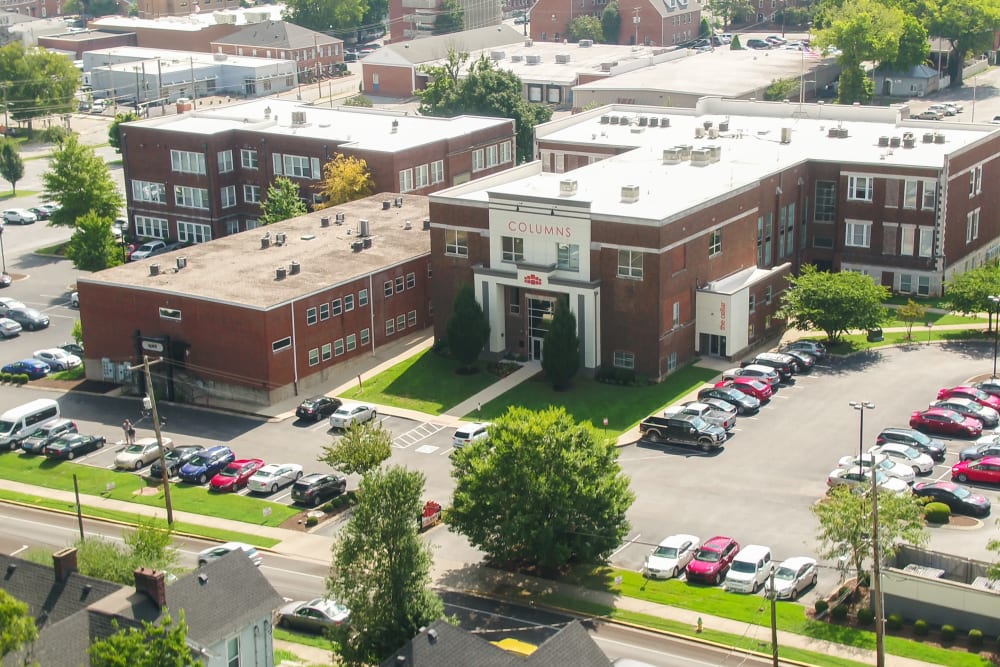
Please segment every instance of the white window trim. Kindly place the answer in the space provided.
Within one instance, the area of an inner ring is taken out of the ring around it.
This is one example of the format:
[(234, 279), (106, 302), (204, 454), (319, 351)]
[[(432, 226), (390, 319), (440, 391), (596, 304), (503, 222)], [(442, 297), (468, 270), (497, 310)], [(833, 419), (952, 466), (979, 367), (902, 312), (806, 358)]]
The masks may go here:
[[(859, 220), (845, 220), (845, 232), (844, 236), (845, 242), (845, 247), (866, 248), (871, 248), (871, 232), (872, 222)], [(858, 226), (865, 228), (864, 238), (865, 244), (857, 244), (853, 242), (854, 234), (851, 233), (852, 229)]]

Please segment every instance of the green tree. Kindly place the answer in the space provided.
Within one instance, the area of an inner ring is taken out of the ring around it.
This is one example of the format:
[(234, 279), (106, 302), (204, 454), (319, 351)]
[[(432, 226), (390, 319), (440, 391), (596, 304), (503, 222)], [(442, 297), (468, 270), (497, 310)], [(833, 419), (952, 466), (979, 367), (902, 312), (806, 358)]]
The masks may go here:
[(542, 365), (546, 378), (556, 390), (566, 388), (579, 369), (580, 361), (579, 339), (577, 335), (576, 318), (561, 298), (556, 305), (556, 309), (549, 328), (544, 337)]
[(711, 0), (707, 4), (707, 8), (709, 8), (713, 17), (719, 20), (720, 27), (724, 27), (730, 25), (734, 20), (737, 15), (744, 15), (751, 10), (750, 0)]
[(9, 654), (34, 641), (37, 636), (37, 628), (33, 619), (28, 614), (28, 606), (0, 588), (0, 658)]
[(81, 324), (80, 320), (75, 320), (71, 332), (71, 336), (77, 344), (82, 344), (83, 342), (82, 324)]
[(121, 250), (111, 231), (112, 221), (106, 218), (101, 218), (92, 213), (87, 213), (78, 219), (76, 227), (65, 250), (66, 256), (73, 261), (75, 267), (82, 271), (98, 271), (122, 264)]
[(109, 139), (108, 143), (115, 149), (117, 153), (121, 153), (120, 138), (120, 130), (119, 126), (123, 123), (131, 122), (139, 119), (138, 115), (132, 111), (124, 111), (115, 115), (114, 119), (109, 127), (108, 135)]
[(25, 48), (21, 40), (16, 40), (0, 49), (0, 81), (4, 81), (3, 94), (9, 116), (18, 121), (27, 121), (30, 134), (34, 118), (74, 111), (75, 94), (79, 87), (80, 75), (71, 58), (39, 47)]
[[(857, 493), (846, 486), (833, 487), (830, 497), (812, 506), (812, 510), (819, 523), (820, 557), (831, 559), (847, 556), (859, 575), (871, 550), (871, 537), (873, 533), (871, 492)], [(918, 498), (908, 493), (902, 496), (881, 489), (878, 495), (879, 539), (880, 552), (885, 560), (892, 558), (900, 541), (918, 546), (925, 544), (929, 538), (923, 515), (923, 505)]]
[(912, 340), (912, 327), (916, 321), (922, 320), (927, 311), (926, 307), (909, 298), (907, 304), (899, 308), (896, 312), (900, 319), (906, 322), (907, 328), (906, 340)]
[(883, 303), (889, 296), (888, 290), (883, 286), (876, 284), (871, 277), (860, 273), (848, 271), (836, 273), (818, 271), (815, 266), (805, 265), (799, 276), (789, 278), (790, 288), (783, 294), (780, 316), (788, 320), (790, 325), (800, 329), (817, 329), (825, 332), (830, 342), (838, 342), (842, 334), (852, 329), (873, 329), (879, 327), (886, 319), (887, 313)]
[(437, 35), (448, 34), (464, 30), (464, 11), (461, 5), (455, 0), (443, 0), (440, 4), (439, 11), (435, 19), (434, 26), (432, 34)]
[[(94, 641), (89, 648), (90, 663), (91, 667), (199, 667), (203, 664), (192, 655), (192, 651), (187, 642), (188, 630), (182, 609), (175, 626), (169, 614), (165, 614), (158, 624), (143, 620), (141, 628), (135, 627), (122, 628), (106, 639)], [(118, 621), (112, 621), (117, 629)]]
[(930, 45), (927, 30), (917, 17), (910, 14), (905, 14), (902, 18), (902, 31), (899, 38), (896, 56), (885, 63), (890, 70), (904, 71), (916, 65), (920, 65), (927, 61), (930, 53)]
[(0, 141), (0, 175), (12, 185), (12, 194), (16, 197), (16, 183), (24, 177), (24, 164), (15, 144), (11, 140), (4, 139)]
[(924, 5), (926, 13), (924, 17), (927, 29), (930, 34), (947, 39), (952, 49), (947, 60), (951, 88), (961, 87), (963, 83), (963, 69), (966, 57), (970, 53), (979, 53), (993, 48), (993, 36), (1000, 22), (1000, 5), (994, 0), (930, 0)]
[(358, 94), (343, 101), (343, 106), (369, 108), (373, 108), (373, 101), (368, 97), (362, 94)]
[(392, 447), (392, 434), (380, 424), (373, 421), (362, 424), (353, 421), (341, 438), (333, 440), (329, 445), (324, 446), (318, 460), (345, 474), (358, 474), (365, 475), (379, 467), (383, 462), (391, 457)]
[(446, 326), (447, 343), (450, 353), (462, 366), (463, 370), (471, 370), (489, 339), (490, 327), (481, 307), (476, 300), (472, 286), (464, 283), (459, 287), (453, 302), (452, 311)]
[(58, 203), (60, 208), (52, 213), (49, 224), (59, 226), (75, 226), (78, 219), (91, 212), (98, 217), (112, 220), (118, 215), (123, 203), (123, 199), (110, 175), (108, 167), (104, 160), (96, 155), (92, 147), (80, 144), (77, 135), (72, 135), (59, 145), (51, 155), (49, 170), (43, 174), (44, 196), (46, 200)]
[(389, 4), (389, 0), (366, 0), (364, 13), (362, 17), (361, 24), (365, 26), (372, 26), (382, 24), (388, 16)]
[(1000, 295), (1000, 266), (993, 264), (987, 264), (955, 276), (945, 285), (945, 294), (948, 300), (948, 308), (963, 314), (969, 315), (985, 312), (990, 313), (990, 328), (993, 328), (993, 316), (996, 308), (989, 299), (990, 295)]
[(606, 6), (601, 15), (601, 23), (603, 38), (603, 42), (610, 44), (618, 44), (621, 26), (621, 16), (618, 2), (613, 1)]
[(734, 34), (731, 42), (730, 43), (730, 50), (742, 50), (743, 48), (741, 44), (739, 34)]
[(416, 634), (420, 628), (443, 616), (443, 604), (430, 587), (431, 554), (428, 546), (419, 537), (419, 522), (425, 478), (421, 473), (394, 466), (387, 469), (372, 471), (362, 479), (358, 503), (351, 521), (345, 525), (333, 547), (333, 560), (327, 584), (328, 594), (351, 609), (351, 623), (334, 631), (334, 639), (339, 644), (342, 658), (349, 665), (378, 664)]
[(772, 81), (771, 85), (765, 90), (765, 101), (780, 101), (789, 99), (799, 90), (801, 83), (798, 77), (794, 78), (785, 78)]
[(318, 2), (314, 0), (287, 0), (283, 17), (286, 21), (313, 30), (321, 32), (342, 32), (356, 28), (360, 25), (368, 5), (365, 0), (339, 0), (335, 2)]
[(702, 18), (699, 27), (699, 38), (705, 38), (710, 37), (713, 33), (711, 26), (707, 18)]
[(324, 208), (341, 204), (371, 195), (374, 190), (374, 183), (367, 165), (366, 161), (360, 158), (338, 154), (333, 160), (324, 165), (323, 172), (323, 180), (320, 190), (323, 200), (319, 207)]
[(618, 547), (630, 527), (625, 515), (634, 499), (628, 479), (620, 469), (616, 447), (611, 441), (596, 437), (590, 425), (576, 424), (563, 408), (549, 408), (540, 412), (512, 406), (506, 414), (494, 420), (488, 439), (474, 441), (454, 453), (452, 475), (456, 482), (452, 507), (445, 512), (447, 522), (493, 561), (516, 567), (538, 566), (544, 574), (553, 574), (573, 562), (590, 563), (601, 562)]
[(261, 212), (260, 223), (266, 225), (306, 214), (308, 209), (300, 197), (298, 184), (283, 176), (278, 176), (270, 183), (265, 199), (261, 203)]
[[(988, 577), (992, 580), (1000, 580), (1000, 559), (991, 564), (988, 573)], [(988, 542), (987, 548), (991, 551), (999, 555), (1000, 555), (1000, 539), (993, 539)]]
[(569, 42), (578, 42), (582, 39), (588, 39), (601, 43), (604, 39), (603, 27), (600, 19), (595, 16), (579, 16), (571, 21), (568, 26), (566, 35)]
[(76, 543), (79, 573), (89, 576), (127, 585), (134, 583), (134, 570), (141, 567), (163, 570), (175, 569), (179, 561), (179, 553), (170, 544), (172, 531), (158, 528), (152, 518), (139, 517), (134, 531), (125, 535), (122, 543), (99, 537), (84, 538)]

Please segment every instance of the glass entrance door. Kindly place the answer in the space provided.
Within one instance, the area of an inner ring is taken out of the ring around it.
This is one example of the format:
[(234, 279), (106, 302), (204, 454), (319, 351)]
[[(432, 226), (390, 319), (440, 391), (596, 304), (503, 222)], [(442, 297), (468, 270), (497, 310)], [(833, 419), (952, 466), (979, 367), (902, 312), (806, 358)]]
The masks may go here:
[(542, 295), (529, 294), (526, 299), (528, 312), (528, 328), (529, 352), (531, 360), (541, 360), (543, 352), (543, 340), (549, 328), (555, 309), (556, 298)]

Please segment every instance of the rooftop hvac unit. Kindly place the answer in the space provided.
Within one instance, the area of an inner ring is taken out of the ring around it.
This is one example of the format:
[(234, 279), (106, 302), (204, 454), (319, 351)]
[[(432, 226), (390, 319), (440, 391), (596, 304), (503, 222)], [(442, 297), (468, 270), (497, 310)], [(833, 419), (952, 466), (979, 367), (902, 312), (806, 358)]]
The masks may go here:
[(505, 51), (493, 50), (490, 54), (491, 60), (495, 61), (499, 61), (505, 59)]
[(365, 237), (363, 240), (363, 248), (370, 248), (372, 247), (373, 239), (370, 237)]
[(149, 266), (149, 272), (150, 276), (158, 276), (160, 272), (160, 266), (158, 263), (154, 263)]
[(718, 128), (714, 127), (708, 129), (708, 137), (711, 139), (717, 139), (719, 136), (719, 132)]
[(660, 127), (663, 128), (668, 128), (670, 125), (670, 119), (667, 117), (661, 117), (660, 120)]
[(523, 61), (523, 57), (522, 55), (512, 54), (511, 59), (510, 59), (512, 63), (519, 63)]
[(939, 132), (934, 134), (934, 144), (944, 144), (946, 137), (943, 133)]
[(904, 148), (914, 148), (916, 143), (914, 134), (909, 132), (903, 134), (902, 143)]
[(361, 252), (364, 246), (363, 241), (356, 241), (351, 243), (351, 247), (353, 252)]
[(695, 138), (700, 139), (700, 138), (704, 138), (705, 134), (705, 128), (704, 128), (700, 126), (696, 126), (695, 129)]
[(621, 187), (621, 203), (633, 203), (638, 201), (640, 196), (640, 185), (626, 185)]
[(600, 117), (600, 124), (608, 124), (610, 119), (609, 115), (605, 114)]
[(221, 62), (222, 61), (226, 61), (228, 57), (226, 53), (222, 53), (218, 52), (213, 54), (213, 60)]
[(300, 263), (296, 261), (291, 261), (289, 267), (289, 272), (292, 276), (300, 273)]
[(291, 111), (291, 121), (292, 125), (302, 125), (306, 124), (306, 119), (307, 119), (305, 111)]
[(339, 212), (335, 214), (335, 221), (337, 225), (341, 225), (344, 223), (345, 219), (345, 215), (343, 212)]
[(659, 118), (655, 116), (648, 118), (648, 123), (650, 127), (657, 127), (659, 124)]
[(677, 146), (677, 148), (680, 152), (681, 158), (682, 160), (686, 160), (690, 159), (693, 147), (687, 144), (682, 144)]
[(709, 120), (707, 120), (703, 122), (703, 126), (706, 131), (710, 128), (713, 127), (713, 121)]
[(329, 227), (330, 225), (330, 218), (327, 216), (325, 216), (321, 218), (321, 227)]
[(898, 148), (901, 144), (901, 138), (898, 136), (894, 136), (889, 139), (889, 144), (891, 147)]
[(266, 249), (270, 247), (270, 235), (266, 235), (260, 239), (261, 245), (261, 249)]
[(186, 257), (177, 257), (176, 260), (176, 268), (179, 270), (186, 268), (187, 264), (187, 260)]
[(644, 130), (645, 129), (639, 126), (632, 126), (629, 131), (633, 134), (638, 134), (643, 132)]
[(711, 145), (706, 148), (710, 151), (710, 157), (712, 162), (719, 162), (721, 159), (721, 155), (722, 147), (719, 145)]
[(614, 115), (610, 115), (612, 116), (609, 116), (609, 123), (613, 125), (615, 125), (619, 124), (619, 117)]
[(676, 164), (682, 161), (680, 148), (674, 147), (672, 148), (664, 149), (662, 153), (662, 160), (663, 164)]
[(640, 127), (646, 127), (648, 124), (648, 118), (645, 116), (639, 116), (637, 120)]
[(564, 179), (560, 181), (560, 196), (571, 196), (576, 194), (578, 189), (578, 181), (575, 179)]
[(280, 246), (285, 244), (286, 240), (286, 234), (283, 232), (279, 232), (275, 234), (275, 243)]
[(285, 279), (287, 275), (287, 271), (285, 267), (278, 267), (275, 271), (275, 280), (281, 280)]
[(589, 48), (593, 46), (593, 40), (589, 39), (582, 39), (578, 41), (579, 48)]
[(382, 210), (388, 210), (392, 207), (392, 202), (389, 200), (383, 200), (382, 203)]
[(614, 64), (609, 62), (605, 62), (600, 64), (601, 70), (603, 72), (610, 72), (614, 65)]
[(541, 55), (528, 55), (525, 60), (526, 64), (531, 65), (536, 65), (541, 63)]
[(531, 39), (525, 39), (524, 42), (524, 46), (527, 47), (532, 47), (533, 45), (533, 40)]
[(366, 219), (359, 219), (358, 224), (358, 236), (365, 237), (369, 235), (370, 228), (369, 227), (369, 221)]
[(556, 64), (568, 64), (571, 60), (571, 56), (568, 54), (556, 54), (555, 59)]
[(934, 141), (934, 133), (932, 132), (925, 132), (923, 135), (923, 140), (922, 138), (923, 143), (933, 143)]
[(403, 197), (395, 197), (394, 202), (395, 207), (400, 208), (403, 206)]
[(425, 231), (429, 231), (431, 227), (431, 221), (428, 217), (423, 220), (422, 229)]
[(719, 131), (722, 132), (727, 132), (729, 129), (730, 122), (727, 120), (723, 121), (720, 121), (719, 126)]
[[(890, 136), (880, 136), (878, 140), (878, 147), (889, 147)], [(926, 135), (925, 136), (925, 143), (926, 141)]]
[(704, 148), (692, 150), (690, 156), (690, 162), (692, 166), (704, 166), (710, 163), (711, 159), (711, 150)]
[(236, 24), (236, 16), (233, 14), (228, 14), (220, 12), (216, 12), (212, 14), (217, 25), (218, 24)]

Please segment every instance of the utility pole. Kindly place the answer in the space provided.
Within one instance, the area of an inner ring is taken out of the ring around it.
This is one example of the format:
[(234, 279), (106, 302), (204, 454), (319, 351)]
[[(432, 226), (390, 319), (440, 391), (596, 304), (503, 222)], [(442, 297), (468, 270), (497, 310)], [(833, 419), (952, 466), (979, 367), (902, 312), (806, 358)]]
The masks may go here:
[(633, 21), (635, 32), (634, 41), (634, 45), (638, 47), (638, 31), (641, 18), (639, 15), (640, 10), (639, 6), (633, 9)]
[(876, 649), (876, 667), (885, 667), (884, 624), (884, 615), (880, 581), (881, 571), (880, 559), (881, 555), (879, 536), (878, 505), (878, 491), (877, 476), (873, 467), (872, 476), (872, 514), (873, 530), (872, 534), (873, 556), (872, 590), (875, 621)]
[[(150, 370), (151, 365), (148, 355), (143, 355), (143, 370), (145, 374), (147, 395), (144, 400), (144, 408), (148, 401), (148, 408), (151, 412), (154, 430), (157, 441), (162, 480), (163, 484), (168, 525), (173, 526), (173, 515), (170, 491), (168, 467), (166, 463), (162, 436)], [(161, 359), (153, 363), (161, 363)]]
[(776, 599), (775, 576), (775, 571), (773, 565), (769, 577), (770, 599), (770, 614), (772, 657), (773, 667), (779, 667), (779, 657), (776, 618)]

